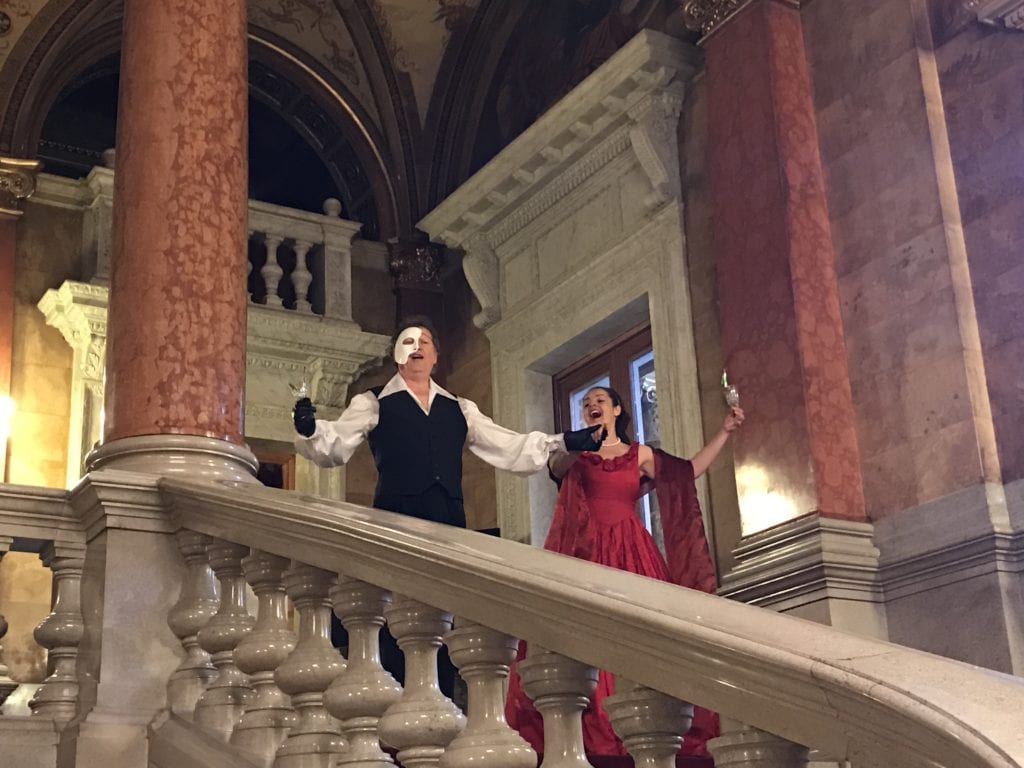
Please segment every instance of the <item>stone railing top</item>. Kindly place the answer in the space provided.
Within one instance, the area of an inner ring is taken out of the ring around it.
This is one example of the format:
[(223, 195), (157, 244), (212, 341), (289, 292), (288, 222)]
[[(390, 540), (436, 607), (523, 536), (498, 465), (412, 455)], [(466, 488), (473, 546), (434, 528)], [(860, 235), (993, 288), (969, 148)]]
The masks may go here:
[(69, 495), (67, 490), (8, 484), (0, 484), (0, 530), (4, 537), (37, 541), (60, 540), (78, 542), (83, 540), (83, 530), (80, 519), (69, 503)]
[(1024, 680), (883, 642), (853, 636), (829, 627), (599, 566), (517, 543), (368, 508), (270, 489), (164, 478), (158, 485), (180, 526), (288, 557), (375, 584), (601, 668), (623, 673), (636, 682), (716, 710), (727, 716), (856, 764), (959, 768), (1024, 766), (1024, 735), (1019, 726), (1019, 713), (1024, 706)]
[[(249, 230), (319, 243), (332, 238), (345, 238), (347, 242), (351, 241), (362, 227), (361, 223), (340, 218), (341, 206), (340, 201), (330, 198), (324, 202), (324, 213), (316, 213), (249, 199)], [(43, 173), (38, 174), (36, 182), (35, 202), (56, 207), (84, 209), (90, 207), (98, 196), (112, 196), (115, 169), (97, 166), (83, 179), (74, 179)]]
[(681, 98), (685, 83), (698, 69), (700, 57), (698, 50), (680, 40), (645, 29), (603, 64), (417, 224), (434, 239), (453, 247), (464, 246), (478, 233), (486, 231), (517, 205), (546, 183), (585, 147), (592, 146), (628, 120), (630, 112), (650, 98), (666, 91), (673, 91)]
[(249, 201), (248, 225), (250, 230), (315, 243), (322, 242), (332, 237), (343, 238), (350, 242), (363, 226), (359, 223), (340, 218), (341, 205), (337, 200), (329, 199), (324, 204), (325, 213), (318, 214), (254, 200)]

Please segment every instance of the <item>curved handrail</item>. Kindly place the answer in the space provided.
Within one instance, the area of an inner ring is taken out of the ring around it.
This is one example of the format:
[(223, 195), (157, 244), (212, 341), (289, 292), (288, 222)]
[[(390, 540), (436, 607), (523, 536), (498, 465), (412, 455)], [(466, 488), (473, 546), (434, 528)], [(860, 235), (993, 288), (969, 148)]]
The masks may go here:
[(1024, 766), (1024, 733), (1018, 723), (1024, 707), (1024, 680), (884, 642), (858, 637), (821, 625), (499, 539), (360, 506), (249, 485), (219, 484), (164, 478), (159, 485), (180, 526), (252, 546), (370, 582), (593, 665), (623, 674), (632, 680), (837, 757), (873, 765), (968, 768)]

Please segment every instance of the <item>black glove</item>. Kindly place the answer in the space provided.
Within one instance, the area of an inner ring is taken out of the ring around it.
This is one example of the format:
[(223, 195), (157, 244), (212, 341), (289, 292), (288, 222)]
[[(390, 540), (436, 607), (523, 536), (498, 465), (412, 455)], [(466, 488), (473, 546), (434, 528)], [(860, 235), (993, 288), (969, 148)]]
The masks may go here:
[(573, 452), (580, 451), (596, 451), (600, 448), (601, 444), (607, 435), (607, 430), (601, 425), (595, 426), (573, 431), (565, 432), (563, 436), (567, 451)]
[(315, 417), (316, 409), (309, 398), (301, 398), (295, 404), (293, 411), (293, 418), (296, 431), (301, 435), (307, 437), (311, 437), (314, 433), (316, 429), (316, 422)]

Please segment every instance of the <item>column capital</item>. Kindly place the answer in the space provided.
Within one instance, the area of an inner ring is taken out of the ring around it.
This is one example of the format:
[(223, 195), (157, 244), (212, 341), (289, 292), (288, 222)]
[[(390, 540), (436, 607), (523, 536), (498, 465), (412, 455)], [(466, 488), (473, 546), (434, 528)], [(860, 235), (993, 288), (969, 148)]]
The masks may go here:
[(444, 262), (445, 246), (429, 241), (426, 237), (414, 238), (396, 238), (388, 241), (388, 269), (395, 283), (396, 288), (415, 288), (440, 291)]
[(40, 161), (0, 156), (0, 219), (15, 219), (21, 217), (20, 201), (29, 197), (34, 193), (36, 181), (35, 177), (40, 167)]
[(729, 17), (750, 1), (748, 0), (684, 0), (682, 8), (685, 21), (689, 28), (699, 32), (704, 36), (708, 35), (724, 22)]
[[(687, 26), (694, 31), (699, 31), (704, 38), (722, 26), (728, 19), (753, 2), (753, 0), (683, 0), (682, 9), (684, 20)], [(772, 2), (798, 9), (807, 4), (810, 0), (769, 0)], [(974, 2), (983, 2), (986, 0), (973, 0)], [(1024, 0), (1010, 0), (1016, 2), (1024, 2)], [(968, 3), (973, 1), (963, 0)]]

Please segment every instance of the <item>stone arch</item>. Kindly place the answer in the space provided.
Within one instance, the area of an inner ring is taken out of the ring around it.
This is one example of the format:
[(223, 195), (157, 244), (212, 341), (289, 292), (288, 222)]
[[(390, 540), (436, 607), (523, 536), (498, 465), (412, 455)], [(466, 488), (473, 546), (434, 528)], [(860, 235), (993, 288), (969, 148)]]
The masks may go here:
[[(356, 187), (365, 180), (377, 218), (375, 234), (383, 239), (396, 234), (401, 214), (386, 146), (375, 125), (350, 92), (303, 53), (266, 30), (250, 24), (250, 90), (253, 97), (273, 109), (311, 145), (341, 189), (353, 190), (348, 206), (361, 203)], [(51, 0), (37, 15), (15, 45), (0, 72), (0, 152), (20, 157), (35, 156), (45, 118), (66, 88), (91, 67), (120, 50), (123, 6), (120, 2), (104, 7), (102, 0)], [(292, 96), (287, 101), (274, 95), (286, 92)], [(358, 210), (346, 215), (358, 218)]]

